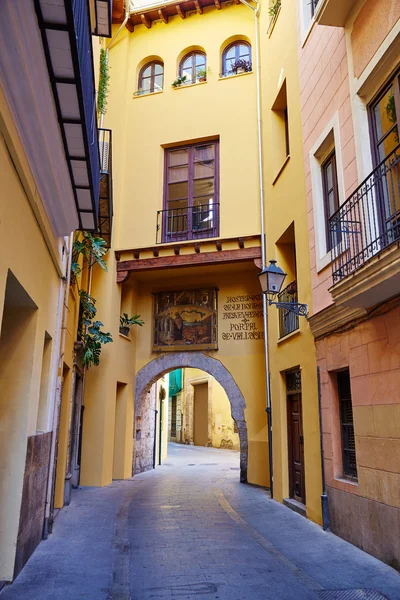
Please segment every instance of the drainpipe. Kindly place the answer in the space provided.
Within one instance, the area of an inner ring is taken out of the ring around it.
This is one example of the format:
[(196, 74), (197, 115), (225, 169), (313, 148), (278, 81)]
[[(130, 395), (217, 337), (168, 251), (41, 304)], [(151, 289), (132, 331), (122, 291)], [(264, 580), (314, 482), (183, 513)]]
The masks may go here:
[(62, 278), (64, 287), (62, 294), (62, 299), (59, 314), (59, 321), (57, 327), (61, 326), (61, 333), (60, 352), (58, 366), (58, 381), (55, 396), (55, 405), (53, 417), (52, 435), (52, 439), (48, 479), (47, 483), (47, 487), (43, 533), (43, 539), (47, 539), (48, 535), (52, 530), (52, 526), (54, 518), (54, 504), (56, 473), (59, 436), (60, 415), (62, 394), (63, 356), (64, 358), (68, 311), (69, 294), (72, 258), (73, 234), (71, 232), (69, 243), (67, 267), (66, 277)]
[(321, 503), (322, 511), (323, 531), (329, 530), (330, 526), (328, 504), (328, 497), (326, 491), (325, 471), (324, 464), (323, 432), (322, 427), (322, 411), (321, 392), (320, 371), (320, 367), (317, 367), (318, 395), (319, 416), (320, 434), (320, 447), (321, 463), (322, 485)]
[[(109, 55), (109, 51), (111, 47), (115, 42), (120, 33), (125, 26), (129, 18), (130, 14), (130, 0), (125, 0), (124, 4), (125, 6), (125, 16), (123, 21), (121, 25), (116, 33), (112, 38), (110, 42), (106, 48), (106, 63), (108, 66)], [(101, 114), (99, 128), (103, 128), (104, 116), (103, 112)]]
[[(253, 11), (255, 19), (255, 68), (256, 80), (257, 114), (258, 150), (259, 176), (259, 198), (260, 208), (261, 232), (262, 270), (266, 267), (267, 261), (265, 220), (263, 161), (262, 130), (261, 103), (261, 67), (260, 56), (259, 23), (260, 5), (258, 0), (254, 0), (255, 7), (246, 0), (240, 0), (242, 3)], [(263, 300), (264, 353), (265, 357), (266, 389), (266, 404), (268, 435), (269, 468), (270, 476), (270, 488), (271, 498), (273, 498), (273, 462), (272, 439), (272, 422), (271, 397), (269, 367), (268, 324), (268, 306), (265, 294), (262, 294)]]

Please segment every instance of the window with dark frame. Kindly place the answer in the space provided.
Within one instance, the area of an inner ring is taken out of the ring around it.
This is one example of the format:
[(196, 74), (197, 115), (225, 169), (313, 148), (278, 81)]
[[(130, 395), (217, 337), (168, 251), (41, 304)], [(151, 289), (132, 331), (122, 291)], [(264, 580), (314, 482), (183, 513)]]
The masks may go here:
[(164, 68), (163, 63), (158, 61), (154, 61), (145, 65), (141, 70), (139, 76), (138, 87), (138, 91), (142, 93), (152, 93), (163, 90), (164, 74)]
[(305, 0), (310, 3), (311, 9), (311, 16), (313, 19), (316, 9), (316, 8), (318, 4), (319, 0)]
[(284, 114), (285, 132), (285, 144), (286, 156), (287, 158), (290, 154), (289, 132), (289, 130), (288, 111), (287, 106), (284, 110)]
[(348, 369), (337, 372), (337, 381), (338, 395), (340, 407), (340, 420), (342, 451), (342, 457), (343, 475), (357, 480), (357, 470), (353, 412), (351, 394), (350, 374)]
[(337, 177), (336, 156), (334, 149), (323, 163), (321, 167), (322, 172), (324, 205), (326, 232), (326, 243), (327, 251), (329, 251), (336, 245), (339, 240), (340, 232), (331, 232), (329, 228), (329, 221), (339, 208), (338, 182)]
[(251, 47), (249, 43), (245, 41), (236, 41), (228, 46), (224, 51), (222, 58), (223, 74), (224, 76), (235, 73), (233, 72), (232, 67), (237, 61), (241, 60), (245, 61), (250, 64), (252, 59), (251, 51)]
[(206, 71), (206, 56), (204, 52), (195, 51), (188, 54), (181, 60), (179, 70), (179, 76), (186, 76), (186, 80), (185, 83), (195, 83), (199, 81), (202, 77), (201, 73)]
[(375, 166), (381, 163), (399, 144), (400, 95), (400, 72), (397, 73), (391, 80), (379, 93), (377, 97), (369, 106), (370, 120), (372, 132), (373, 150), (373, 157)]
[(171, 434), (170, 434), (172, 438), (176, 438), (177, 434), (177, 397), (178, 396), (174, 395), (171, 398)]
[(162, 222), (162, 242), (215, 237), (219, 234), (219, 197), (218, 141), (210, 142), (168, 149), (165, 152), (165, 175), (164, 206)]

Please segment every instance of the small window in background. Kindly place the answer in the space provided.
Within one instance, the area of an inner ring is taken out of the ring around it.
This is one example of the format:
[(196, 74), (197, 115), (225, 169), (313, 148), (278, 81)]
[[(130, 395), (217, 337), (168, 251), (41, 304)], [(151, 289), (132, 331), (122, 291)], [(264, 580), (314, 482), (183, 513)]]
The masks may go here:
[(321, 167), (322, 172), (324, 205), (325, 214), (326, 236), (326, 245), (327, 251), (330, 251), (339, 241), (340, 232), (332, 232), (330, 228), (330, 220), (339, 208), (338, 182), (337, 178), (336, 159), (335, 151), (333, 151), (323, 163)]
[(251, 52), (251, 48), (250, 44), (244, 41), (238, 41), (231, 44), (224, 50), (222, 59), (223, 67), (223, 71), (222, 75), (225, 76), (232, 75), (244, 72), (248, 72), (252, 71)]
[(338, 396), (340, 405), (340, 421), (342, 448), (343, 475), (357, 480), (357, 470), (356, 455), (355, 440), (353, 416), (351, 393), (350, 374), (348, 369), (337, 373)]
[(150, 63), (149, 63), (142, 68), (140, 72), (138, 86), (138, 94), (146, 94), (164, 90), (163, 89), (164, 69), (162, 62), (155, 61)]
[(399, 126), (398, 126), (400, 115), (400, 76), (398, 73), (379, 95), (377, 100), (371, 105), (370, 111), (371, 115), (373, 140), (375, 152), (374, 161), (376, 165), (382, 162), (399, 144)]
[(206, 55), (202, 52), (192, 52), (184, 57), (181, 62), (180, 65), (179, 73), (181, 77), (186, 77), (185, 84), (190, 84), (195, 83), (202, 80), (206, 80)]
[(290, 155), (289, 124), (288, 116), (287, 93), (286, 79), (280, 89), (272, 107), (272, 139), (274, 139), (274, 154), (273, 152), (274, 170), (276, 175), (281, 169)]

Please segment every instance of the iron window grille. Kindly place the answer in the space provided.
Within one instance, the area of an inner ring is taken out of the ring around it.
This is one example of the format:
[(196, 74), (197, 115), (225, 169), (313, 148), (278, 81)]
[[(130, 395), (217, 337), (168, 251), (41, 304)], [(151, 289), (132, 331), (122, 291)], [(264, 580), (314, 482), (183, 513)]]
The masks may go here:
[(351, 395), (350, 374), (348, 369), (345, 370), (337, 373), (337, 377), (338, 393), (340, 405), (340, 421), (342, 449), (342, 455), (343, 475), (357, 480), (357, 470), (355, 440), (352, 403)]
[[(284, 307), (278, 307), (279, 329), (279, 338), (282, 338), (291, 333), (299, 329), (299, 315), (291, 311)], [(278, 302), (291, 303), (298, 304), (297, 283), (298, 282), (294, 281), (278, 294)]]

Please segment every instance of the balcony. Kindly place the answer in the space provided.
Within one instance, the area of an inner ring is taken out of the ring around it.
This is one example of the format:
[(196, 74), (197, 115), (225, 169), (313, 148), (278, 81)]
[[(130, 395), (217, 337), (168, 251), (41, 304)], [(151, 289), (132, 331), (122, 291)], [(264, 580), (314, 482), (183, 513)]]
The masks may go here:
[(209, 203), (204, 204), (157, 211), (157, 223), (156, 244), (181, 241), (203, 239), (217, 237), (219, 234), (219, 203)]
[(311, 0), (313, 4), (315, 20), (321, 25), (344, 27), (348, 16), (356, 3), (356, 0)]
[(100, 173), (99, 211), (98, 224), (98, 229), (101, 236), (106, 241), (108, 249), (111, 245), (112, 224), (113, 214), (113, 196), (112, 173), (112, 131), (109, 129), (100, 129), (99, 130)]
[(96, 230), (98, 223), (100, 175), (98, 136), (96, 118), (96, 106), (92, 44), (91, 17), (87, 0), (35, 0), (35, 7), (41, 32), (44, 51), (64, 146), (64, 150), (72, 184), (79, 221), (79, 228), (90, 231)]
[(331, 291), (334, 301), (348, 306), (367, 308), (392, 297), (400, 291), (400, 145), (398, 145), (363, 182), (331, 218), (329, 224), (333, 273), (333, 285)]
[[(299, 316), (292, 312), (284, 308), (278, 308), (279, 328), (279, 339), (283, 338), (293, 332), (299, 330)], [(293, 281), (283, 290), (279, 294), (277, 298), (277, 302), (298, 303), (297, 285), (297, 281)]]

